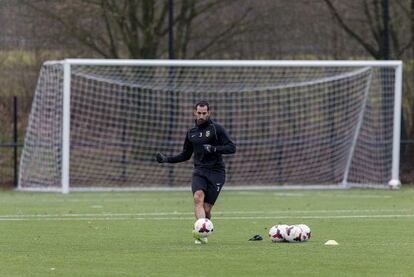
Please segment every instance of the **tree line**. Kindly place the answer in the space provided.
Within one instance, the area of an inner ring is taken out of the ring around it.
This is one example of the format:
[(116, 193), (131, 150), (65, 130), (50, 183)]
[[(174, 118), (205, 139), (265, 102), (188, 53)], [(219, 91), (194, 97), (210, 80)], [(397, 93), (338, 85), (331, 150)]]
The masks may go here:
[[(46, 60), (72, 57), (153, 59), (168, 58), (171, 47), (168, 43), (170, 27), (173, 31), (173, 57), (180, 59), (342, 59), (391, 59), (404, 61), (404, 80), (402, 140), (412, 140), (414, 136), (414, 94), (413, 90), (414, 24), (414, 0), (352, 0), (348, 1), (334, 0), (225, 0), (56, 0), (5, 0), (0, 3), (0, 22), (3, 27), (0, 33), (0, 47), (4, 50), (0, 57), (0, 115), (2, 122), (10, 122), (7, 96), (14, 94), (22, 97), (20, 137), (23, 136), (32, 97), (41, 63)], [(414, 144), (402, 144), (402, 170), (408, 174), (413, 170), (410, 165), (414, 158)], [(7, 134), (12, 126), (3, 123), (0, 128), (1, 134)], [(0, 138), (5, 141), (8, 137), (4, 135)]]

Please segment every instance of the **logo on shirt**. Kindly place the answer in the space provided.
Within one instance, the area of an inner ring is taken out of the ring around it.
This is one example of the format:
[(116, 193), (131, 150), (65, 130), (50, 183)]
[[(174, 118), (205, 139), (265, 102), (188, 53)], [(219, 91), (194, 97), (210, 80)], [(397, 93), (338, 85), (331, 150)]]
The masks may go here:
[(210, 131), (208, 129), (206, 132), (206, 137), (209, 137), (210, 135)]

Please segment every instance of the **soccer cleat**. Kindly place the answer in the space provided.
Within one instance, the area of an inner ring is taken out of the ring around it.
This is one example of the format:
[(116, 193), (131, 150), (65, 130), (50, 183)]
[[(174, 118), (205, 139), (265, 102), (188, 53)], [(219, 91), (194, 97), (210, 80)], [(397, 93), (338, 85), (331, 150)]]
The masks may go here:
[(195, 239), (195, 244), (207, 244), (208, 242), (208, 238), (206, 237), (202, 238), (200, 237), (199, 239)]
[(194, 230), (193, 231), (192, 230), (193, 236), (195, 240), (195, 244), (207, 244), (208, 242), (208, 238), (206, 237), (201, 237), (200, 235), (196, 234)]

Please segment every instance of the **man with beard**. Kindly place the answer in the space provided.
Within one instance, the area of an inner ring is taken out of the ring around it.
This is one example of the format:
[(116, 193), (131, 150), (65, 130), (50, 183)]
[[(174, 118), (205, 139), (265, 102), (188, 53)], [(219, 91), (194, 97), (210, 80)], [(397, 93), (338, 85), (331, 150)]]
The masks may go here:
[[(166, 156), (161, 153), (157, 153), (156, 158), (159, 163), (177, 163), (189, 160), (194, 152), (194, 169), (192, 177), (192, 189), (194, 204), (194, 210), (196, 219), (205, 218), (211, 219), (211, 211), (225, 182), (225, 165), (222, 158), (222, 154), (235, 154), (236, 148), (223, 127), (219, 124), (210, 119), (210, 109), (209, 105), (205, 100), (197, 103), (194, 107), (195, 126), (191, 128), (187, 131), (182, 152), (174, 156)], [(207, 237), (203, 238), (196, 235), (193, 231), (196, 244), (207, 243)]]

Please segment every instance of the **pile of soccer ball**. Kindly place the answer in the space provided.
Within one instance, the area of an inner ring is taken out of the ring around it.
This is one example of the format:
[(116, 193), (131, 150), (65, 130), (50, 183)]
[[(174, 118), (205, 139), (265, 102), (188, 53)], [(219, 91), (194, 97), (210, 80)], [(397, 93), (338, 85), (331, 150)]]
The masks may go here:
[[(311, 231), (309, 227), (305, 224), (291, 225), (280, 224), (271, 227), (269, 231), (269, 237), (272, 242), (303, 242), (309, 240), (311, 236)], [(212, 234), (214, 230), (213, 222), (206, 218), (202, 218), (197, 220), (194, 224), (194, 233), (200, 237), (198, 238), (206, 238)]]
[(269, 233), (269, 237), (272, 242), (303, 242), (309, 240), (311, 236), (311, 231), (309, 227), (307, 225), (303, 224), (293, 225), (288, 225), (282, 224), (280, 225), (276, 225), (270, 228)]
[(194, 232), (200, 236), (202, 238), (203, 238), (207, 237), (213, 233), (214, 229), (213, 223), (208, 219), (206, 218), (201, 218), (197, 220), (194, 225)]

